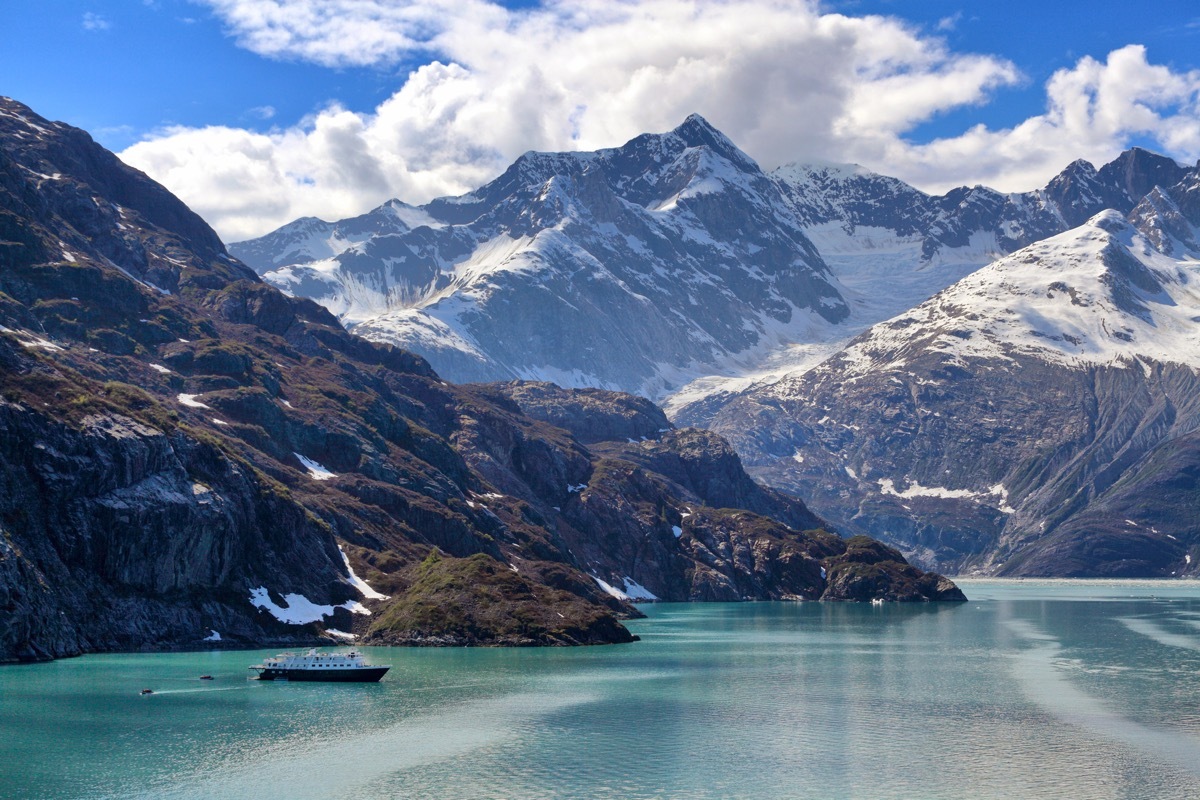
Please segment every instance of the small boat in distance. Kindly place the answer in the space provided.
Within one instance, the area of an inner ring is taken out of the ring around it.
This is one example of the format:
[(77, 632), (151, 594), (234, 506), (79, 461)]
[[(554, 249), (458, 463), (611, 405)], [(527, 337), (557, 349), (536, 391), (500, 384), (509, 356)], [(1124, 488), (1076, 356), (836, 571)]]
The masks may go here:
[(286, 653), (264, 659), (263, 664), (253, 665), (248, 668), (257, 671), (257, 680), (347, 682), (378, 682), (389, 669), (390, 665), (368, 665), (360, 652), (353, 650), (347, 653), (320, 653), (315, 648), (302, 655)]
[(154, 694), (153, 690), (148, 688), (145, 688), (140, 691), (139, 695), (145, 695)]
[(212, 680), (214, 679), (212, 675), (209, 675), (205, 674), (207, 675), (203, 675), (198, 679), (203, 680)]

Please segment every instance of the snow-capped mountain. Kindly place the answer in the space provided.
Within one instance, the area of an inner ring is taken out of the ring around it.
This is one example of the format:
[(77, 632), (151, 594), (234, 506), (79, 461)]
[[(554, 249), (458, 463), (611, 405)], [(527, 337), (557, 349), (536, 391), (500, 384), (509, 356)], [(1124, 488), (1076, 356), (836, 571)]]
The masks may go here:
[(809, 234), (823, 254), (887, 252), (906, 245), (919, 264), (934, 265), (946, 263), (983, 264), (1032, 243), (1077, 226), (1106, 208), (1128, 213), (1156, 186), (1172, 187), (1192, 171), (1172, 160), (1137, 147), (1098, 169), (1082, 159), (1071, 164), (1042, 189), (1019, 193), (1004, 193), (982, 186), (957, 188), (941, 196), (928, 195), (899, 180), (876, 174), (856, 165), (804, 164), (784, 166), (773, 172)]
[(836, 324), (808, 329), (809, 339), (798, 339), (765, 354), (747, 370), (704, 376), (663, 401), (674, 412), (707, 399), (710, 408), (749, 386), (783, 378), (817, 365), (871, 325), (901, 313), (999, 257), (1076, 226), (1107, 208), (1129, 213), (1156, 186), (1169, 187), (1196, 173), (1167, 158), (1136, 147), (1098, 169), (1082, 159), (1071, 164), (1040, 190), (1006, 194), (983, 186), (961, 187), (940, 196), (928, 195), (897, 179), (880, 175), (854, 164), (792, 164), (770, 174), (779, 183), (806, 235), (814, 242), (835, 278), (851, 312)]
[(590, 153), (525, 154), (495, 181), (467, 196), (436, 200), (418, 209), (393, 201), (357, 219), (332, 224), (302, 219), (264, 238), (231, 246), (231, 251), (284, 291), (318, 300), (366, 338), (400, 345), (427, 357), (440, 373), (456, 381), (519, 378), (549, 379), (565, 385), (622, 388), (657, 397), (714, 366), (802, 336), (805, 328), (836, 323), (849, 311), (819, 254), (805, 236), (778, 184), (704, 119), (694, 115), (671, 133), (639, 136), (622, 147)]
[(711, 394), (719, 397), (818, 363), (872, 324), (902, 312), (1001, 255), (1070, 228), (1107, 207), (1127, 212), (1155, 185), (1172, 186), (1188, 171), (1169, 159), (1135, 148), (1098, 170), (1082, 160), (1071, 165), (1042, 190), (1012, 195), (977, 186), (935, 196), (853, 165), (790, 165), (765, 176), (754, 162), (704, 120), (694, 115), (672, 133), (640, 136), (622, 147), (593, 153), (526, 154), (499, 178), (468, 196), (438, 199), (418, 209), (395, 199), (362, 216), (333, 223), (305, 217), (259, 239), (232, 245), (229, 250), (288, 293), (317, 300), (365, 338), (401, 345), (426, 357), (442, 373), (455, 380), (548, 379), (566, 386), (619, 388), (661, 399), (673, 410)]
[[(809, 497), (814, 508), (847, 528), (870, 531), (943, 568), (1010, 574), (1170, 575), (1191, 572), (1200, 547), (1195, 515), (1200, 453), (1200, 264), (1185, 250), (1200, 219), (1180, 212), (1166, 221), (1153, 211), (1153, 202), (1179, 209), (1169, 192), (1160, 190), (1137, 207), (1137, 228), (1116, 211), (1102, 211), (1083, 225), (1013, 253), (978, 271), (911, 310), (874, 326), (817, 368), (744, 392), (711, 414), (709, 425), (728, 436), (761, 478)], [(1171, 246), (1159, 251), (1169, 226)]]

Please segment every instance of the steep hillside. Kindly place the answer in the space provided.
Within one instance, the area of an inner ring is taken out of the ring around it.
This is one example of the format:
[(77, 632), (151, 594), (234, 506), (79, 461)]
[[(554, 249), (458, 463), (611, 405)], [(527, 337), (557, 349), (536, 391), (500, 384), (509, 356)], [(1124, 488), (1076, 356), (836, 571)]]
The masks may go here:
[[(716, 485), (730, 481), (746, 500), (745, 512), (711, 510), (704, 497), (727, 498), (636, 463), (643, 446), (703, 464), (645, 402), (619, 394), (566, 399), (598, 422), (592, 439), (523, 412), (513, 389), (448, 385), (418, 356), (349, 335), (321, 305), (280, 294), (227, 254), (209, 227), (158, 186), (70, 127), (48, 121), (6, 97), (0, 100), (0, 607), (0, 660), (47, 658), (89, 651), (349, 640), (447, 644), (568, 644), (629, 641), (617, 618), (637, 613), (626, 601), (635, 585), (670, 599), (764, 597), (955, 597), (955, 587), (888, 558), (887, 582), (851, 585), (822, 577), (859, 551), (820, 531), (802, 532), (783, 523), (821, 525), (799, 502), (747, 485), (739, 464), (716, 456)], [(692, 545), (699, 534), (674, 535), (686, 512), (702, 518), (724, 545)], [(643, 441), (600, 444), (651, 417), (657, 426)], [(661, 564), (625, 557), (653, 546)], [(784, 522), (768, 521), (754, 510), (784, 513)], [(723, 454), (729, 449), (716, 437), (705, 447)]]
[[(1200, 273), (1195, 260), (1180, 252), (1196, 221), (1179, 214), (1168, 227), (1148, 206), (1139, 206), (1140, 231), (1113, 210), (1100, 213), (1085, 225), (1016, 252), (977, 272), (904, 314), (873, 327), (815, 369), (744, 393), (712, 414), (713, 429), (728, 435), (761, 479), (801, 493), (835, 523), (883, 537), (926, 564), (949, 570), (1022, 575), (1168, 576), (1195, 573), (1200, 546), (1195, 523), (1194, 443), (1200, 423)], [(1171, 226), (1175, 258), (1154, 248)]]

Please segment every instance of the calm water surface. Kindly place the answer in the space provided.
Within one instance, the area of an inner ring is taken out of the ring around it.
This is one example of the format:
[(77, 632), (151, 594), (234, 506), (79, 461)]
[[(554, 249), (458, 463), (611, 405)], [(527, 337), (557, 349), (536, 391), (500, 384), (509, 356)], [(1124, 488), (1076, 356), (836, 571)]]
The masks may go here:
[(263, 652), (91, 656), (46, 664), (0, 668), (0, 796), (7, 798), (483, 798), (1177, 798), (1200, 797), (1200, 584), (1188, 582), (963, 581), (970, 603), (950, 606), (767, 603), (648, 606), (649, 618), (629, 625), (644, 641), (628, 646), (569, 649), (367, 649), (371, 661), (394, 665), (381, 684), (372, 685), (258, 683), (245, 678)]

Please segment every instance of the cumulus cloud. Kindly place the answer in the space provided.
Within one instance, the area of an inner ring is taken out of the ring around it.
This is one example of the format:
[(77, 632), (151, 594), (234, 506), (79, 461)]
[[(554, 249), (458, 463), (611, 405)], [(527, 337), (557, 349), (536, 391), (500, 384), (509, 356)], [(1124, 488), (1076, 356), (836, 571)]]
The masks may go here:
[(669, 130), (694, 111), (705, 116), (766, 167), (808, 158), (855, 161), (932, 190), (975, 181), (1012, 189), (1030, 189), (1079, 156), (1101, 161), (1116, 154), (1131, 136), (1149, 137), (1176, 156), (1194, 158), (1200, 151), (1196, 106), (1200, 76), (1151, 65), (1141, 47), (1117, 49), (1103, 63), (1087, 57), (1047, 82), (1047, 112), (1008, 130), (973, 128), (954, 138), (916, 145), (905, 134), (945, 110), (986, 103), (994, 92), (1023, 80), (1015, 66), (996, 55), (952, 53), (943, 39), (892, 17), (847, 17), (788, 0), (559, 0), (516, 12), (482, 0), (205, 0), (239, 45), (271, 59), (298, 59), (338, 68), (391, 65), (416, 59), (425, 64), (404, 78), (391, 98), (365, 113), (329, 105), (294, 126), (264, 134), (225, 127), (165, 130), (123, 152), (123, 158), (162, 181), (211, 221), (227, 241), (257, 235), (303, 214), (340, 219), (396, 196), (415, 203), (477, 187), (526, 150), (590, 149), (617, 145), (642, 132)]
[(943, 189), (968, 179), (1006, 189), (1028, 189), (1039, 185), (1072, 160), (1084, 158), (1098, 165), (1112, 159), (1134, 138), (1153, 140), (1161, 150), (1190, 163), (1200, 157), (1200, 70), (1181, 74), (1148, 62), (1143, 46), (1130, 45), (1111, 52), (1104, 62), (1085, 56), (1071, 68), (1057, 71), (1046, 84), (1047, 104), (1045, 113), (1029, 118), (1011, 129), (991, 130), (979, 125), (958, 136), (916, 146), (895, 135), (882, 137), (873, 145), (861, 141), (856, 144), (866, 163), (895, 165), (894, 171), (916, 183)]

